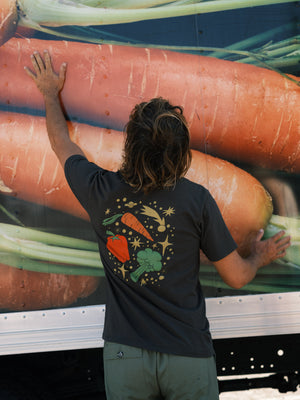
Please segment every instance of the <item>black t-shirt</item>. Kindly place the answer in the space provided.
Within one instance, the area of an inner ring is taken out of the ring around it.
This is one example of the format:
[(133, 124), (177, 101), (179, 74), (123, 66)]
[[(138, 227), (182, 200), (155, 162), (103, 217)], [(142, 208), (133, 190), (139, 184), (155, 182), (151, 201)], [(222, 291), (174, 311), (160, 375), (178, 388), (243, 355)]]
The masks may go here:
[(199, 281), (200, 247), (212, 262), (222, 259), (234, 250), (236, 246), (211, 195), (205, 188), (182, 177), (173, 190), (161, 190), (145, 195), (141, 191), (135, 192), (123, 179), (121, 173), (104, 170), (79, 155), (74, 155), (67, 160), (65, 166), (66, 177), (72, 190), (89, 215), (98, 239), (99, 249), (107, 280), (105, 325), (103, 335), (104, 340), (130, 345), (156, 351), (194, 357), (208, 357), (214, 354), (205, 309), (205, 303)]

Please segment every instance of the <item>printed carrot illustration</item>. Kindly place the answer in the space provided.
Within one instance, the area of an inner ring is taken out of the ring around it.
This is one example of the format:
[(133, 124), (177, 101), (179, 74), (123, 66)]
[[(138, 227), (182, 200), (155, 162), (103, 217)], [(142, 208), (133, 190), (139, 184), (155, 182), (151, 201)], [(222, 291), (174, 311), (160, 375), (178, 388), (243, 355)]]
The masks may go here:
[[(30, 56), (35, 49), (41, 52), (46, 48), (50, 50), (56, 69), (65, 60), (68, 64), (68, 74), (62, 97), (68, 115), (94, 122), (113, 129), (122, 130), (134, 105), (144, 100), (159, 96), (167, 98), (173, 103), (182, 105), (191, 130), (191, 146), (196, 149), (207, 151), (212, 154), (227, 159), (233, 159), (266, 167), (296, 172), (300, 171), (300, 87), (276, 72), (250, 65), (201, 56), (154, 49), (107, 45), (97, 45), (82, 43), (16, 39), (12, 38), (0, 48), (1, 69), (0, 74), (1, 89), (0, 102), (6, 105), (40, 109), (44, 108), (43, 99), (35, 85), (24, 72), (23, 65), (31, 65)], [(82, 54), (81, 63), (73, 54)], [(74, 91), (80, 92), (80, 96), (74, 95)], [(99, 111), (98, 103), (102, 105)]]
[(121, 222), (137, 232), (141, 234), (151, 241), (154, 241), (149, 233), (136, 217), (132, 214), (132, 213), (128, 212), (124, 214), (117, 214), (111, 217), (109, 217), (103, 220), (102, 224), (105, 226), (113, 223), (118, 219), (121, 217)]
[(131, 213), (127, 212), (128, 213), (123, 214), (121, 218), (122, 223), (123, 223), (144, 236), (148, 239), (152, 241), (153, 241), (153, 239), (149, 233), (135, 216)]

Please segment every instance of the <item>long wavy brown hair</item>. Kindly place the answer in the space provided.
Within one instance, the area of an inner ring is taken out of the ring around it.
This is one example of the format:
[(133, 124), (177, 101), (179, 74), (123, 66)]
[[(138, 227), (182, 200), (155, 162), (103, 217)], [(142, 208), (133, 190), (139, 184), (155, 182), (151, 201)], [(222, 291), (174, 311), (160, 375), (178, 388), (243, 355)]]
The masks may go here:
[(190, 136), (186, 120), (184, 116), (182, 107), (171, 105), (168, 100), (161, 98), (155, 98), (147, 102), (143, 102), (135, 106), (131, 113), (129, 120), (125, 128), (126, 139), (124, 148), (123, 163), (120, 170), (126, 182), (138, 191), (143, 190), (146, 194), (157, 189), (166, 189), (173, 188), (178, 180), (185, 175), (191, 163)]

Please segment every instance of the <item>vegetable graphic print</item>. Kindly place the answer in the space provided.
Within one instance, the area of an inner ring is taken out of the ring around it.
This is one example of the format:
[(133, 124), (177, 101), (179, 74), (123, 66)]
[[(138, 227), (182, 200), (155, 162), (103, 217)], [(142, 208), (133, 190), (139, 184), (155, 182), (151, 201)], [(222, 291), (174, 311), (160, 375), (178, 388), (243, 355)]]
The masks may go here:
[(128, 250), (128, 245), (126, 237), (119, 235), (115, 235), (111, 232), (107, 230), (107, 234), (111, 234), (113, 236), (109, 236), (107, 240), (107, 247), (110, 251), (116, 258), (122, 262), (125, 262), (130, 259), (129, 253)]
[(165, 279), (166, 269), (169, 261), (174, 254), (172, 239), (174, 236), (174, 226), (170, 223), (176, 210), (172, 207), (165, 208), (154, 201), (144, 205), (141, 201), (137, 202), (130, 201), (125, 197), (122, 199), (118, 198), (112, 206), (105, 211), (105, 217), (102, 222), (103, 226), (107, 227), (107, 240), (106, 245), (113, 268), (114, 273), (127, 282), (137, 283), (141, 285), (159, 285), (161, 281)]
[(157, 252), (149, 248), (145, 248), (147, 249), (137, 252), (137, 260), (140, 265), (140, 267), (130, 274), (131, 277), (134, 282), (137, 282), (140, 276), (146, 271), (150, 272), (155, 271), (160, 271), (162, 267), (161, 259), (162, 259), (161, 255)]

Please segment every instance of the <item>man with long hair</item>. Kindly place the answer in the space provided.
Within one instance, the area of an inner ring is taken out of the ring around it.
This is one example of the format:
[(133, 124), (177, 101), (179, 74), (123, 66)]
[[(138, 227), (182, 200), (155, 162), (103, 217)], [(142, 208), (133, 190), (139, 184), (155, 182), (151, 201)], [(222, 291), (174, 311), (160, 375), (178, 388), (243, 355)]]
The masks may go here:
[(88, 161), (80, 148), (71, 141), (59, 97), (65, 81), (66, 65), (62, 65), (58, 75), (53, 70), (49, 54), (46, 50), (43, 58), (37, 52), (32, 55), (34, 73), (26, 67), (26, 71), (35, 81), (45, 100), (47, 129), (51, 145), (65, 171), (66, 177), (72, 190), (89, 215), (98, 240), (100, 254), (107, 278), (106, 310), (104, 332), (104, 363), (107, 400), (127, 399), (136, 400), (205, 400), (215, 400), (219, 398), (214, 352), (205, 309), (205, 302), (199, 281), (200, 248), (214, 265), (225, 282), (235, 288), (239, 288), (251, 281), (259, 268), (284, 255), (291, 239), (282, 232), (267, 240), (262, 241), (263, 231), (258, 232), (249, 257), (241, 258), (213, 198), (205, 188), (184, 178), (191, 161), (189, 130), (181, 108), (170, 104), (166, 99), (158, 98), (137, 105), (132, 112), (125, 130), (125, 141), (123, 162), (119, 172), (110, 172)]

